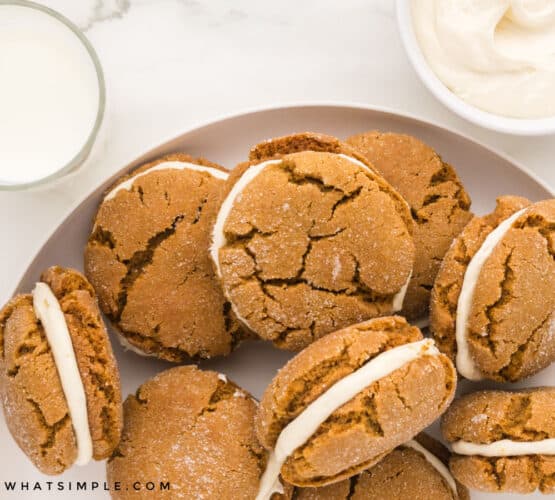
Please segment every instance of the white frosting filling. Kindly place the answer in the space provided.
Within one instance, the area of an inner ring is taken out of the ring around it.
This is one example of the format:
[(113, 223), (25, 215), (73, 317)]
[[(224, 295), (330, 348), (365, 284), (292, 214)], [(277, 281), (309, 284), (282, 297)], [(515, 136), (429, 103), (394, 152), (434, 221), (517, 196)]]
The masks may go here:
[(398, 293), (394, 295), (392, 302), (392, 311), (395, 312), (402, 310), (404, 301), (412, 275), (412, 271), (411, 271), (406, 281)]
[(534, 455), (540, 454), (545, 455), (555, 455), (555, 438), (551, 438), (538, 441), (524, 442), (506, 439), (493, 442), (489, 444), (479, 444), (463, 441), (457, 441), (451, 444), (453, 452), (462, 455), (478, 455), (488, 457), (504, 457), (511, 456)]
[(480, 248), (471, 260), (464, 275), (463, 282), (458, 300), (456, 318), (456, 338), (457, 350), (456, 363), (459, 373), (470, 380), (477, 381), (483, 379), (483, 376), (475, 364), (469, 349), (468, 340), (468, 321), (472, 305), (475, 288), (482, 268), (485, 263), (490, 256), (497, 245), (511, 228), (513, 224), (523, 213), (527, 209), (522, 209), (505, 220), (494, 229), (486, 238)]
[(52, 353), (64, 393), (75, 434), (78, 451), (76, 461), (76, 465), (85, 465), (92, 459), (93, 447), (88, 418), (86, 394), (79, 370), (68, 327), (58, 301), (50, 288), (46, 283), (37, 283), (33, 292), (33, 303), (35, 314), (42, 324), (48, 342)]
[(551, 0), (412, 0), (408, 3), (416, 38), (428, 65), (445, 86), (445, 91), (451, 91), (472, 106), (497, 115), (515, 118), (546, 118), (555, 116), (555, 60), (553, 48), (555, 44), (555, 2)]
[(375, 171), (366, 164), (355, 158), (344, 154), (343, 153), (339, 153), (336, 155), (362, 168), (370, 172), (375, 175), (377, 175)]
[(121, 190), (130, 190), (135, 180), (148, 174), (155, 171), (172, 169), (175, 170), (182, 170), (186, 169), (196, 171), (209, 173), (212, 176), (221, 180), (226, 180), (228, 177), (228, 173), (215, 168), (205, 166), (187, 162), (177, 161), (167, 161), (158, 164), (146, 170), (141, 172), (121, 183), (114, 188), (105, 196), (104, 201), (112, 200)]
[(123, 347), (125, 351), (131, 351), (138, 355), (142, 357), (156, 357), (156, 354), (152, 353), (147, 353), (130, 343), (123, 335), (118, 332), (117, 337), (121, 346)]
[[(212, 239), (212, 244), (210, 248), (210, 255), (214, 263), (218, 276), (221, 277), (221, 268), (219, 258), (219, 250), (227, 243), (224, 230), (225, 223), (232, 209), (235, 202), (241, 195), (246, 187), (268, 166), (281, 163), (280, 159), (275, 160), (268, 160), (248, 168), (234, 185), (222, 204), (218, 214), (213, 228)], [(407, 290), (412, 275), (412, 271), (407, 280), (400, 290), (394, 296), (392, 302), (392, 312), (401, 311)], [(375, 175), (375, 173), (370, 167), (357, 159), (344, 154), (337, 154), (337, 155), (366, 170)], [(235, 314), (245, 325), (249, 326), (248, 321), (239, 314), (232, 302), (232, 308)]]
[(216, 268), (218, 276), (221, 277), (221, 268), (219, 260), (219, 251), (227, 242), (225, 235), (224, 228), (225, 223), (232, 209), (235, 202), (241, 195), (244, 190), (267, 166), (281, 163), (281, 160), (269, 160), (250, 167), (245, 171), (234, 185), (222, 204), (216, 219), (213, 229), (213, 235), (212, 244), (210, 248), (210, 254)]
[[(412, 275), (412, 269), (406, 281), (397, 294), (394, 295), (392, 302), (392, 312), (397, 312), (402, 310), (404, 301)], [(356, 165), (370, 172), (375, 175), (379, 175), (372, 169), (367, 165), (357, 159), (347, 155), (340, 153), (337, 155)], [(404, 202), (410, 212), (410, 207), (406, 201)]]
[(456, 498), (458, 498), (458, 492), (456, 483), (447, 466), (433, 454), (415, 440), (410, 440), (402, 446), (410, 447), (422, 454), (427, 461), (436, 469), (445, 480), (453, 492)]
[(358, 369), (337, 382), (310, 404), (293, 420), (282, 430), (276, 442), (274, 449), (270, 454), (266, 470), (262, 476), (256, 500), (265, 500), (270, 498), (273, 493), (280, 490), (279, 474), (282, 466), (291, 454), (309, 440), (319, 427), (333, 412), (352, 399), (360, 392), (375, 382), (387, 376), (411, 362), (426, 355), (437, 356), (439, 352), (431, 339), (425, 339), (420, 341), (402, 345), (384, 352), (380, 354)]

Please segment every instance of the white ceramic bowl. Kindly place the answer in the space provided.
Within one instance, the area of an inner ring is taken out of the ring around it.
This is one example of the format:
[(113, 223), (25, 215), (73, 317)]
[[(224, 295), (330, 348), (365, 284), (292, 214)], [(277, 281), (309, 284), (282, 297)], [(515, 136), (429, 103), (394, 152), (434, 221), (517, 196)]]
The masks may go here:
[(469, 121), (486, 128), (500, 132), (518, 135), (545, 135), (555, 133), (555, 117), (536, 119), (523, 119), (504, 117), (481, 110), (461, 99), (444, 85), (431, 69), (422, 52), (416, 37), (413, 27), (411, 11), (411, 0), (396, 0), (397, 18), (401, 38), (409, 59), (421, 80), (435, 97), (453, 112)]

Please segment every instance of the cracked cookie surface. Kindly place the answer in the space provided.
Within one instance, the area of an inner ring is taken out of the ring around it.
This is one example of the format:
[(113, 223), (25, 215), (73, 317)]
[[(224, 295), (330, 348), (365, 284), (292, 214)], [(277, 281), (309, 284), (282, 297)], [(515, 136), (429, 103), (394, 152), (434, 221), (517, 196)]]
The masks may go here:
[(555, 259), (553, 240), (555, 233), (555, 200), (549, 200), (530, 205), (528, 201), (518, 197), (501, 197), (493, 214), (473, 219), (456, 240), (446, 256), (434, 287), (431, 314), (431, 328), (440, 348), (453, 357), (456, 352), (455, 332), (458, 301), (465, 272), (470, 261), (488, 236), (503, 220), (524, 207), (528, 207), (501, 239), (481, 268), (473, 295), (467, 326), (467, 341), (472, 359), (485, 378), (503, 381), (516, 381), (536, 373), (550, 364), (555, 358), (555, 343), (552, 338), (555, 331), (555, 295), (552, 284), (555, 279)]
[[(282, 476), (287, 482), (299, 486), (316, 486), (329, 484), (349, 477), (375, 464), (394, 448), (410, 439), (443, 413), (453, 398), (456, 382), (454, 367), (445, 355), (429, 356), (425, 355), (410, 362), (401, 368), (371, 384), (350, 401), (333, 412), (304, 445), (298, 448), (287, 460), (281, 470)], [(327, 335), (306, 348), (281, 369), (265, 392), (256, 418), (256, 429), (260, 442), (268, 449), (272, 449), (281, 431), (309, 405), (334, 384), (385, 351), (404, 344), (421, 340), (421, 332), (400, 317), (389, 317), (370, 320)]]
[[(439, 500), (469, 500), (470, 496), (467, 489), (458, 482), (456, 495), (443, 477), (430, 463), (423, 454), (407, 446), (401, 445), (391, 452), (377, 464), (367, 470), (348, 479), (330, 485), (317, 488), (292, 488), (291, 500), (383, 500), (400, 499), (427, 500), (431, 498)], [(425, 448), (448, 466), (449, 452), (442, 444), (425, 434), (419, 434), (415, 439)]]
[(453, 167), (443, 161), (439, 155), (430, 147), (412, 136), (401, 134), (372, 131), (349, 137), (346, 142), (359, 150), (372, 164), (379, 173), (403, 196), (410, 206), (414, 223), (415, 260), (413, 272), (401, 313), (411, 319), (417, 319), (427, 316), (431, 290), (442, 260), (453, 240), (461, 231), (471, 218), (470, 207), (470, 199)]
[[(392, 312), (393, 297), (403, 288), (412, 270), (414, 247), (411, 234), (412, 224), (406, 203), (392, 195), (392, 190), (385, 181), (363, 166), (335, 153), (305, 151), (284, 155), (266, 167), (244, 186), (227, 213), (217, 216), (224, 218), (223, 231), (225, 242), (219, 249), (218, 259), (223, 287), (237, 314), (255, 333), (283, 348), (299, 350), (321, 336), (349, 324)], [(229, 191), (254, 166), (250, 163), (237, 167), (228, 180)]]
[[(281, 157), (288, 154), (308, 151), (329, 153), (343, 155), (354, 159), (364, 164), (374, 172), (376, 172), (374, 165), (362, 154), (355, 148), (333, 136), (311, 132), (303, 132), (275, 138), (264, 141), (252, 147), (249, 154), (249, 161), (258, 162)], [(413, 223), (408, 203), (402, 196), (382, 175), (376, 175), (373, 180), (379, 185), (381, 190), (389, 194), (398, 212), (405, 222), (410, 233), (413, 234)]]
[[(455, 401), (442, 419), (442, 431), (445, 438), (451, 442), (462, 440), (477, 444), (487, 444), (504, 439), (527, 442), (555, 438), (555, 388), (536, 388), (517, 392), (495, 391), (481, 391), (467, 395)], [(488, 492), (530, 493), (538, 489), (544, 493), (555, 494), (555, 456), (543, 455), (533, 455), (498, 457), (487, 457), (475, 455), (453, 455), (450, 461), (450, 467), (453, 474), (460, 481), (469, 487)]]
[(209, 162), (182, 154), (174, 154), (163, 157), (136, 170), (116, 183), (115, 188), (143, 171), (144, 175), (134, 179), (129, 189), (122, 189), (101, 204), (95, 218), (94, 227), (85, 251), (85, 271), (97, 292), (102, 309), (129, 345), (141, 352), (175, 362), (181, 362), (191, 357), (206, 358), (228, 354), (242, 337), (239, 325), (224, 298), (214, 274), (208, 254), (211, 227), (222, 192), (224, 181), (207, 172), (188, 169), (161, 169), (145, 173), (149, 169), (166, 162), (185, 162), (220, 171), (225, 169)]
[(236, 499), (252, 500), (256, 496), (260, 476), (265, 466), (266, 454), (257, 441), (254, 430), (256, 403), (250, 395), (217, 373), (200, 370), (194, 366), (175, 367), (163, 372), (141, 386), (135, 395), (129, 396), (124, 404), (125, 425), (121, 443), (107, 464), (108, 481), (129, 485), (138, 480), (169, 481), (171, 490), (154, 492), (112, 491), (112, 499), (142, 498), (171, 499), (179, 498)]
[[(77, 445), (67, 404), (53, 356), (42, 326), (34, 313), (32, 295), (18, 295), (5, 306), (0, 313), (0, 388), (7, 425), (17, 443), (41, 471), (48, 474), (59, 474), (71, 466), (77, 457)], [(67, 324), (85, 391), (90, 432), (93, 444), (93, 457), (99, 461), (110, 455), (119, 441), (122, 425), (121, 395), (119, 374), (92, 287), (81, 274), (74, 270), (53, 267), (46, 270), (41, 277), (41, 281), (48, 284), (59, 302)]]

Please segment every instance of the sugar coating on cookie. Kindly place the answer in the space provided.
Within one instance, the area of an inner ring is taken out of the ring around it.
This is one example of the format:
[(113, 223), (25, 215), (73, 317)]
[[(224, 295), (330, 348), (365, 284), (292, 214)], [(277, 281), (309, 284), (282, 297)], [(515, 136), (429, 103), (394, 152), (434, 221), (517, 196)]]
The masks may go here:
[(555, 200), (547, 200), (530, 205), (529, 201), (516, 197), (501, 197), (494, 212), (487, 216), (474, 218), (455, 241), (445, 258), (434, 286), (431, 309), (431, 330), (442, 351), (457, 359), (458, 369), (463, 375), (473, 379), (485, 378), (503, 381), (516, 381), (540, 371), (555, 359), (555, 344), (552, 340), (555, 329), (554, 315), (555, 305), (555, 293), (551, 284), (555, 278), (554, 250), (552, 244), (555, 225)]
[(184, 154), (172, 154), (143, 166), (122, 179), (109, 191), (99, 207), (85, 252), (85, 269), (98, 294), (101, 306), (120, 334), (124, 344), (135, 352), (176, 362), (194, 358), (208, 358), (227, 354), (243, 339), (243, 333), (215, 278), (208, 252), (212, 224), (223, 193), (224, 182), (228, 174), (222, 167), (202, 159), (196, 159)]
[(429, 340), (423, 340), (418, 329), (407, 324), (403, 318), (392, 317), (375, 319), (329, 334), (312, 344), (290, 361), (276, 376), (264, 394), (257, 417), (257, 433), (262, 444), (271, 451), (267, 469), (261, 483), (260, 498), (267, 498), (279, 474), (289, 483), (300, 486), (318, 486), (336, 482), (376, 463), (392, 448), (407, 441), (437, 417), (453, 397), (456, 380), (453, 366), (444, 355), (440, 354)]
[(367, 387), (422, 356), (435, 356), (440, 354), (430, 338), (396, 347), (379, 354), (364, 365), (338, 381), (312, 402), (296, 417), (282, 429), (270, 455), (267, 466), (262, 478), (257, 500), (269, 499), (272, 493), (280, 490), (278, 484), (281, 467), (297, 448), (302, 447), (328, 418), (333, 413)]
[[(170, 490), (156, 492), (156, 498), (163, 499), (190, 498), (223, 499), (231, 498), (250, 499), (255, 497), (259, 478), (265, 463), (265, 452), (257, 441), (253, 425), (256, 403), (248, 393), (215, 372), (199, 370), (196, 366), (181, 366), (162, 372), (141, 386), (135, 395), (129, 396), (124, 404), (125, 426), (120, 445), (107, 464), (107, 474), (109, 483), (131, 484), (139, 478), (143, 480), (166, 481), (170, 483)], [(112, 498), (120, 500), (136, 497), (136, 492), (122, 490), (111, 492)]]
[[(86, 442), (92, 439), (92, 457), (99, 461), (110, 455), (119, 441), (122, 425), (121, 393), (118, 369), (99, 310), (93, 288), (83, 275), (73, 270), (53, 266), (43, 273), (35, 296), (28, 294), (15, 296), (0, 312), (0, 384), (4, 413), (8, 428), (20, 448), (43, 473), (60, 474), (77, 462), (81, 463), (90, 457), (91, 452)], [(65, 337), (64, 353), (60, 349), (59, 338), (67, 333), (70, 338)], [(77, 388), (77, 405), (71, 394)], [(72, 357), (79, 370), (76, 374)], [(86, 404), (83, 408), (83, 390)], [(44, 308), (45, 299), (49, 307)]]
[(201, 172), (205, 172), (221, 180), (227, 180), (228, 176), (227, 172), (218, 169), (213, 167), (209, 167), (185, 161), (163, 161), (132, 176), (115, 187), (104, 197), (104, 201), (110, 200), (116, 197), (117, 193), (123, 190), (130, 191), (132, 188), (135, 181), (141, 177), (153, 172), (164, 170), (189, 170)]
[(457, 496), (457, 485), (453, 477), (446, 466), (432, 453), (423, 446), (416, 440), (410, 440), (403, 445), (413, 449), (424, 456), (425, 460), (430, 463), (435, 470), (442, 476), (449, 486), (455, 497)]
[(414, 439), (398, 447), (372, 467), (345, 480), (326, 486), (314, 488), (301, 488), (288, 486), (286, 490), (292, 490), (292, 497), (298, 500), (347, 500), (351, 498), (362, 500), (388, 500), (396, 498), (410, 498), (417, 500), (439, 499), (444, 500), (466, 500), (470, 498), (468, 490), (454, 479), (448, 468), (449, 452), (443, 445), (429, 436), (422, 433)]
[[(252, 147), (249, 153), (249, 161), (256, 163), (289, 154), (308, 151), (332, 153), (345, 156), (362, 164), (375, 173), (376, 169), (370, 161), (355, 148), (333, 136), (312, 132), (301, 132), (266, 140)], [(383, 191), (390, 195), (399, 212), (406, 223), (412, 235), (413, 227), (409, 204), (381, 175), (377, 175), (374, 179)]]
[(211, 254), (221, 278), (225, 294), (232, 304), (236, 314), (253, 332), (283, 348), (299, 349), (325, 334), (347, 324), (389, 313), (401, 302), (411, 273), (414, 248), (409, 229), (393, 198), (380, 184), (370, 169), (358, 160), (343, 154), (305, 151), (286, 155), (280, 158), (242, 166), (230, 178), (231, 187), (221, 207), (215, 224)]
[(472, 305), (474, 294), (480, 274), (487, 260), (517, 219), (524, 213), (526, 209), (521, 209), (513, 214), (498, 225), (485, 239), (476, 253), (469, 262), (464, 275), (460, 293), (457, 304), (456, 325), (456, 336), (457, 350), (456, 365), (459, 373), (468, 379), (474, 381), (481, 380), (483, 377), (480, 371), (476, 366), (470, 353), (467, 340), (468, 334), (468, 322)]
[(363, 154), (373, 166), (409, 203), (412, 216), (415, 222), (414, 237), (416, 250), (413, 274), (408, 289), (402, 313), (410, 319), (419, 319), (427, 316), (431, 290), (443, 257), (456, 237), (472, 217), (470, 210), (470, 199), (454, 168), (443, 160), (432, 148), (414, 137), (403, 134), (370, 131), (349, 137), (346, 142)]
[(450, 468), (455, 477), (465, 485), (482, 491), (497, 492), (530, 493), (537, 489), (544, 493), (555, 493), (555, 425), (552, 417), (555, 411), (555, 388), (537, 388), (520, 391), (481, 391), (464, 396), (454, 402), (442, 419), (442, 431), (455, 453), (450, 460)]

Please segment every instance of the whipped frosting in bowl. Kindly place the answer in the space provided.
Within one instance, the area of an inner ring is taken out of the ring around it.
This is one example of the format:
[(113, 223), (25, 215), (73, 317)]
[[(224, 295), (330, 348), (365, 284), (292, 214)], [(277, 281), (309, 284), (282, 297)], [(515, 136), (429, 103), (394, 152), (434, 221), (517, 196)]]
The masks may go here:
[(555, 3), (551, 0), (397, 0), (397, 12), (401, 37), (412, 64), (425, 85), (442, 103), (461, 116), (482, 126), (503, 132), (525, 135), (539, 135), (555, 132)]

